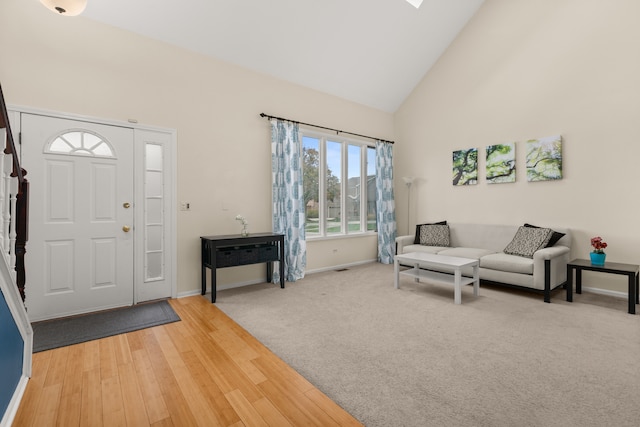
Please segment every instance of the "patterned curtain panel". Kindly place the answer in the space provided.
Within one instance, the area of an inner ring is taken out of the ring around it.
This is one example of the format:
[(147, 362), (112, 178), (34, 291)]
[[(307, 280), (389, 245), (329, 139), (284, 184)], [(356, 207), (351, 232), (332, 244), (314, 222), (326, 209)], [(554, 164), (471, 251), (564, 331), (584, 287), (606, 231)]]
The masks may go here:
[(396, 231), (395, 206), (393, 188), (393, 173), (392, 144), (380, 141), (376, 141), (376, 199), (378, 238), (378, 262), (385, 264), (391, 264), (394, 260)]
[[(271, 119), (272, 139), (272, 187), (273, 209), (273, 233), (284, 234), (285, 246), (285, 280), (293, 282), (304, 277), (306, 264), (305, 215), (303, 192), (303, 175), (301, 155), (301, 143), (299, 139), (299, 128), (298, 124), (275, 119)], [(279, 283), (280, 278), (278, 269), (274, 269), (273, 276), (273, 283)]]

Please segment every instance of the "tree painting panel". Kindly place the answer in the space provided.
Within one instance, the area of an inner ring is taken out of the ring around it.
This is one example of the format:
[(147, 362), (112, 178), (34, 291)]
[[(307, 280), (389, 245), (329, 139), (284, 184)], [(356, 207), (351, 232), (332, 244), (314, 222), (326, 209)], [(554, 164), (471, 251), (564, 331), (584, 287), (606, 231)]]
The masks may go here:
[(477, 148), (472, 148), (470, 149), (454, 151), (453, 154), (453, 185), (456, 186), (477, 184), (478, 174), (477, 166), (478, 162), (477, 152)]
[(526, 161), (527, 179), (530, 182), (562, 179), (562, 140), (560, 135), (531, 140), (527, 141)]
[(507, 143), (488, 146), (486, 148), (486, 178), (488, 183), (511, 183), (516, 181), (515, 143)]

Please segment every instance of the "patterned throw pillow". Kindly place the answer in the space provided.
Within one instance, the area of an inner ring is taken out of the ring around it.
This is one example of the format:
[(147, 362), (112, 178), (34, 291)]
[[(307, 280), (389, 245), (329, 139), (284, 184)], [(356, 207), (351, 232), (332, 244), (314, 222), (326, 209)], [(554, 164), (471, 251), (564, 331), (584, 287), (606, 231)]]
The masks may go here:
[[(564, 235), (565, 237), (565, 233), (558, 232), (554, 230), (551, 231), (553, 231), (552, 236), (549, 242), (546, 247), (551, 247), (555, 245)], [(538, 228), (542, 228), (541, 227), (526, 223), (523, 225), (526, 227)]]
[(546, 228), (536, 228), (521, 226), (512, 240), (503, 251), (507, 254), (516, 255), (529, 258), (533, 258), (533, 254), (539, 249), (546, 247), (553, 235), (553, 230)]
[(450, 231), (448, 225), (431, 224), (421, 225), (420, 234), (420, 244), (428, 246), (435, 246), (450, 247)]
[(421, 224), (417, 224), (416, 227), (415, 235), (414, 240), (414, 244), (420, 244), (420, 235), (422, 227), (426, 225), (447, 225), (447, 221), (445, 219), (444, 221), (436, 222)]

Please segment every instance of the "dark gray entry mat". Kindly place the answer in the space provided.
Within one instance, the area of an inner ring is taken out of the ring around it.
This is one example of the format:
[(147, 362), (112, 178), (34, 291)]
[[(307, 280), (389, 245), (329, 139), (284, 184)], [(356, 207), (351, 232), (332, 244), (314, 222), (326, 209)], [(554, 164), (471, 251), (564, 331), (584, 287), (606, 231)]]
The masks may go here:
[(181, 320), (167, 301), (162, 301), (141, 304), (129, 307), (65, 318), (39, 322), (32, 324), (34, 334), (33, 339), (33, 349), (34, 353), (125, 333)]

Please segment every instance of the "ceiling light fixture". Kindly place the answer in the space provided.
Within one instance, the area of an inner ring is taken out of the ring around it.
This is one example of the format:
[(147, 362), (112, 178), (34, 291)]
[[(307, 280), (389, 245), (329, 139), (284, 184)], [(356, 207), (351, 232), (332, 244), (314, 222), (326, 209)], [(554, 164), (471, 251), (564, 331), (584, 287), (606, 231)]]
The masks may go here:
[(412, 5), (417, 9), (419, 8), (423, 1), (424, 0), (407, 0), (407, 2), (408, 2)]
[(83, 12), (87, 4), (87, 0), (40, 0), (41, 3), (50, 10), (60, 15), (71, 16), (76, 16)]

